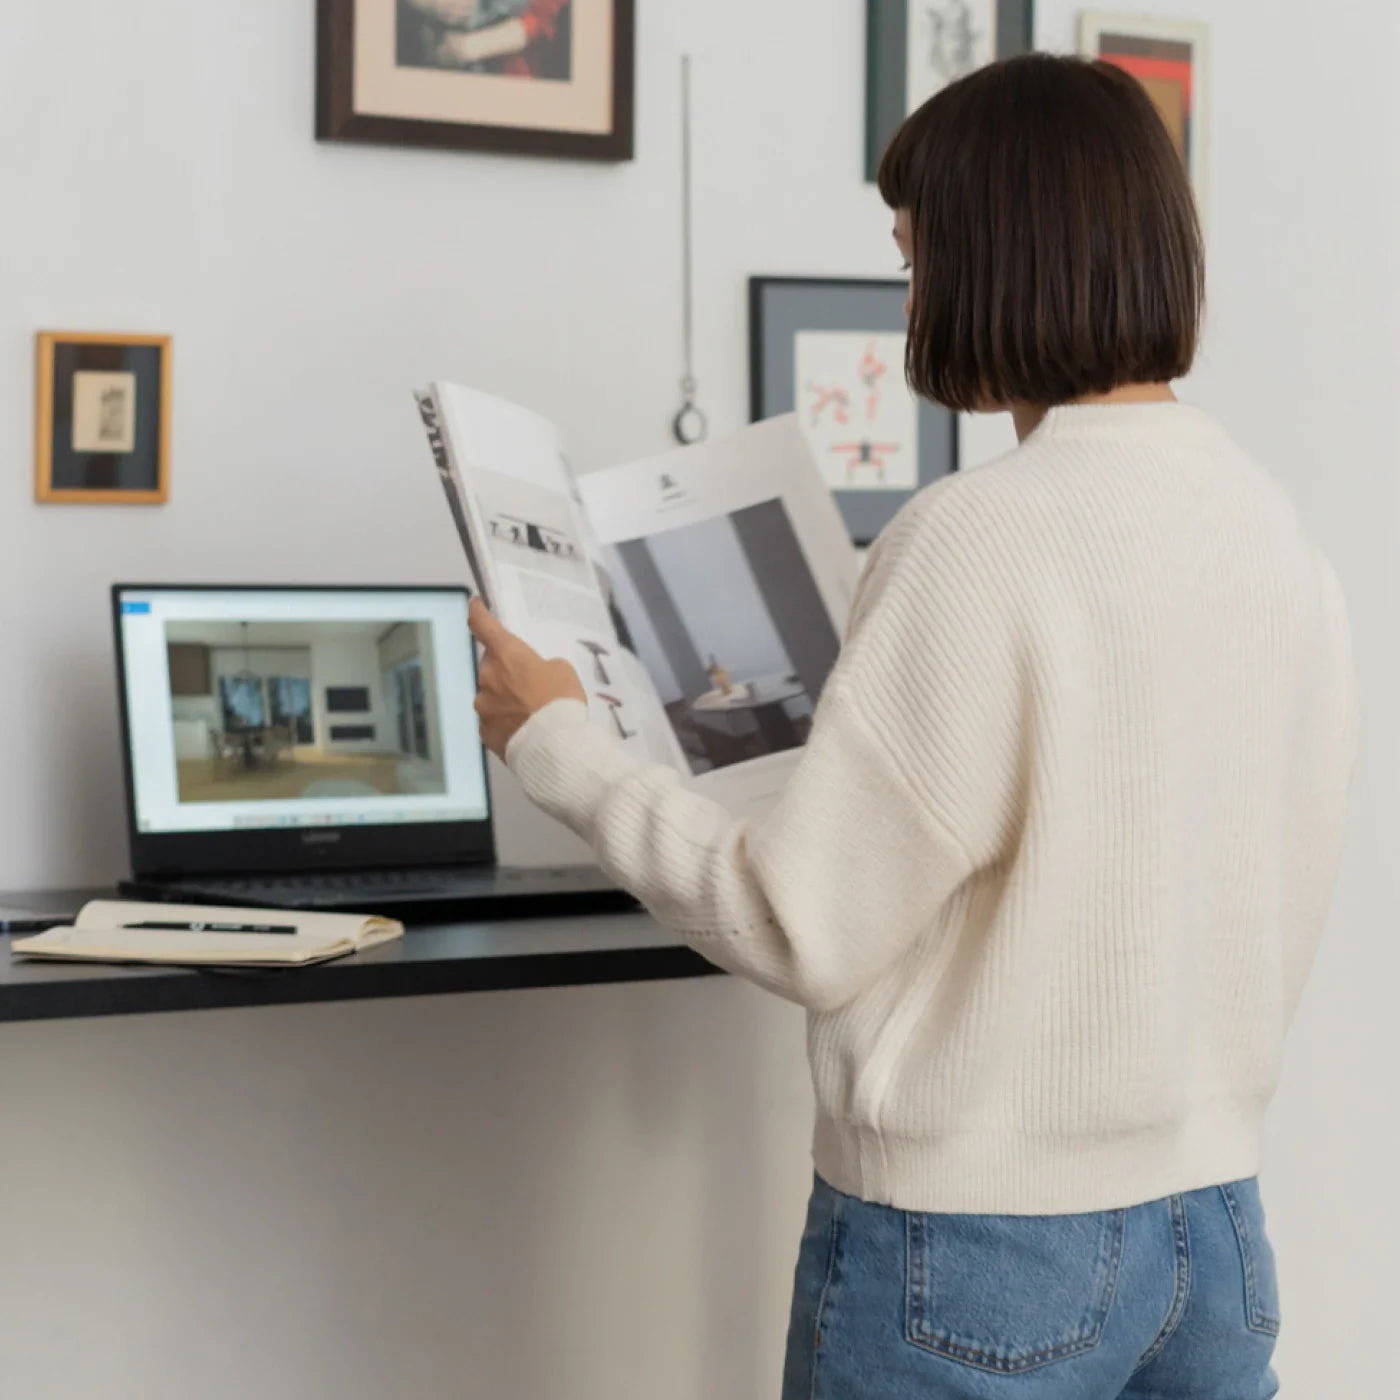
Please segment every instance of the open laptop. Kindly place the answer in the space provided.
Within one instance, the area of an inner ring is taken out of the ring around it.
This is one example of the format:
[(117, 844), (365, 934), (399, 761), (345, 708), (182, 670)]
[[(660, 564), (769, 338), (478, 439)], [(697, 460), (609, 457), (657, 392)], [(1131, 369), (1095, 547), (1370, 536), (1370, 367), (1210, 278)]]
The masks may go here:
[(593, 867), (505, 868), (496, 864), (486, 763), (475, 718), (476, 660), (467, 622), (468, 592), (459, 588), (115, 585), (112, 592), (133, 872), (122, 893), (143, 899), (383, 913), (413, 922), (632, 908), (635, 902)]

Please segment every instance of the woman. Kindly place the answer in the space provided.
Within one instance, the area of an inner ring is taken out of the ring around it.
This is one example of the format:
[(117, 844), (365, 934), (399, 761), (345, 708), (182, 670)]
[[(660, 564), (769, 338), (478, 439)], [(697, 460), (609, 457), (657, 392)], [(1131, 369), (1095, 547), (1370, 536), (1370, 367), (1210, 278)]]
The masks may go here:
[(1277, 1081), (1281, 1047), (1323, 925), (1339, 849), (1357, 723), (1347, 624), (1340, 589), (1278, 489), (1204, 413), (1175, 401), (1169, 384), (1191, 368), (1201, 311), (1203, 256), (1189, 185), (1162, 125), (1137, 83), (1110, 67), (1036, 55), (983, 69), (943, 91), (905, 123), (885, 157), (879, 177), (911, 275), (907, 374), (915, 390), (957, 410), (1010, 409), (1021, 445), (999, 461), (938, 484), (911, 502), (875, 547), (801, 764), (771, 817), (743, 827), (662, 770), (634, 763), (588, 722), (570, 667), (539, 658), (480, 608), (482, 730), (536, 802), (589, 840), (603, 865), (710, 959), (810, 1008), (817, 1178), (796, 1274), (785, 1396), (1261, 1399), (1277, 1392), (1270, 1365), (1280, 1311), (1256, 1181), (1261, 1118)]

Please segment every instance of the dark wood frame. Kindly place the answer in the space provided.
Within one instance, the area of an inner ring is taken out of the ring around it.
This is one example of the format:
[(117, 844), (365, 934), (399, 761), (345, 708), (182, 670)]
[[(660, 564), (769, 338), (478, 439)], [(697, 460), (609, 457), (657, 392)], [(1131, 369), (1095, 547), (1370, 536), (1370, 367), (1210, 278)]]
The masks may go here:
[(635, 0), (613, 0), (613, 77), (612, 130), (604, 134), (556, 131), (359, 114), (353, 108), (355, 0), (317, 0), (317, 60), (315, 132), (317, 140), (342, 141), (610, 161), (632, 160), (634, 152)]
[[(750, 421), (759, 421), (764, 411), (765, 384), (763, 371), (764, 305), (765, 290), (774, 287), (821, 289), (907, 289), (907, 282), (896, 279), (798, 276), (750, 276), (748, 285)], [(936, 404), (920, 399), (918, 407), (921, 444), (929, 440), (924, 435), (931, 431), (937, 418), (946, 418), (946, 451), (950, 475), (961, 469), (958, 415)], [(873, 544), (874, 535), (856, 525), (843, 505), (842, 496), (860, 494), (833, 488), (833, 493), (857, 547)], [(908, 495), (892, 491), (888, 493), (890, 504), (902, 504)], [(924, 478), (921, 447), (920, 480), (915, 492), (930, 483)]]
[[(884, 149), (905, 116), (904, 84), (907, 54), (907, 0), (867, 0), (867, 64), (866, 91), (865, 179), (874, 182)], [(996, 0), (997, 18), (996, 58), (1002, 59), (1030, 51), (1034, 45), (1034, 0)]]

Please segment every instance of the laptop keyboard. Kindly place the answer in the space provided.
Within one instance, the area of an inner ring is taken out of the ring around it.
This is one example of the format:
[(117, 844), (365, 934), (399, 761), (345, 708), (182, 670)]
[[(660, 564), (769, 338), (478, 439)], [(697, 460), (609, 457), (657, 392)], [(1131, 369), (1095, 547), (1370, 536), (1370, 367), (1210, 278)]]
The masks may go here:
[(250, 878), (203, 879), (188, 882), (188, 887), (203, 894), (277, 902), (293, 898), (301, 902), (341, 903), (347, 898), (379, 899), (398, 896), (449, 893), (469, 885), (480, 885), (489, 881), (488, 871), (480, 868), (440, 869), (425, 870), (363, 871), (322, 872)]
[(520, 894), (534, 898), (565, 897), (629, 906), (634, 902), (591, 867), (563, 867), (551, 868), (472, 866), (390, 870), (305, 872), (251, 877), (193, 877), (172, 883), (171, 893), (208, 901), (311, 907), (368, 908), (397, 900), (512, 898), (518, 885)]

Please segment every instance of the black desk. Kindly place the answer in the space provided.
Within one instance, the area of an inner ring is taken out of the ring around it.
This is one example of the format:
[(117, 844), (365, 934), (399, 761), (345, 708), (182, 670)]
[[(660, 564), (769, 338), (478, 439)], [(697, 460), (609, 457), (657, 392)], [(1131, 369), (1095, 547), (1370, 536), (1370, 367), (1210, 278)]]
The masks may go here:
[[(409, 927), (404, 938), (340, 960), (300, 969), (230, 972), (37, 961), (11, 957), (8, 947), (0, 946), (0, 1022), (280, 1004), (691, 977), (719, 971), (642, 913), (621, 913), (561, 918)], [(88, 898), (114, 897), (104, 891), (0, 894), (0, 904), (44, 911), (76, 910)]]

